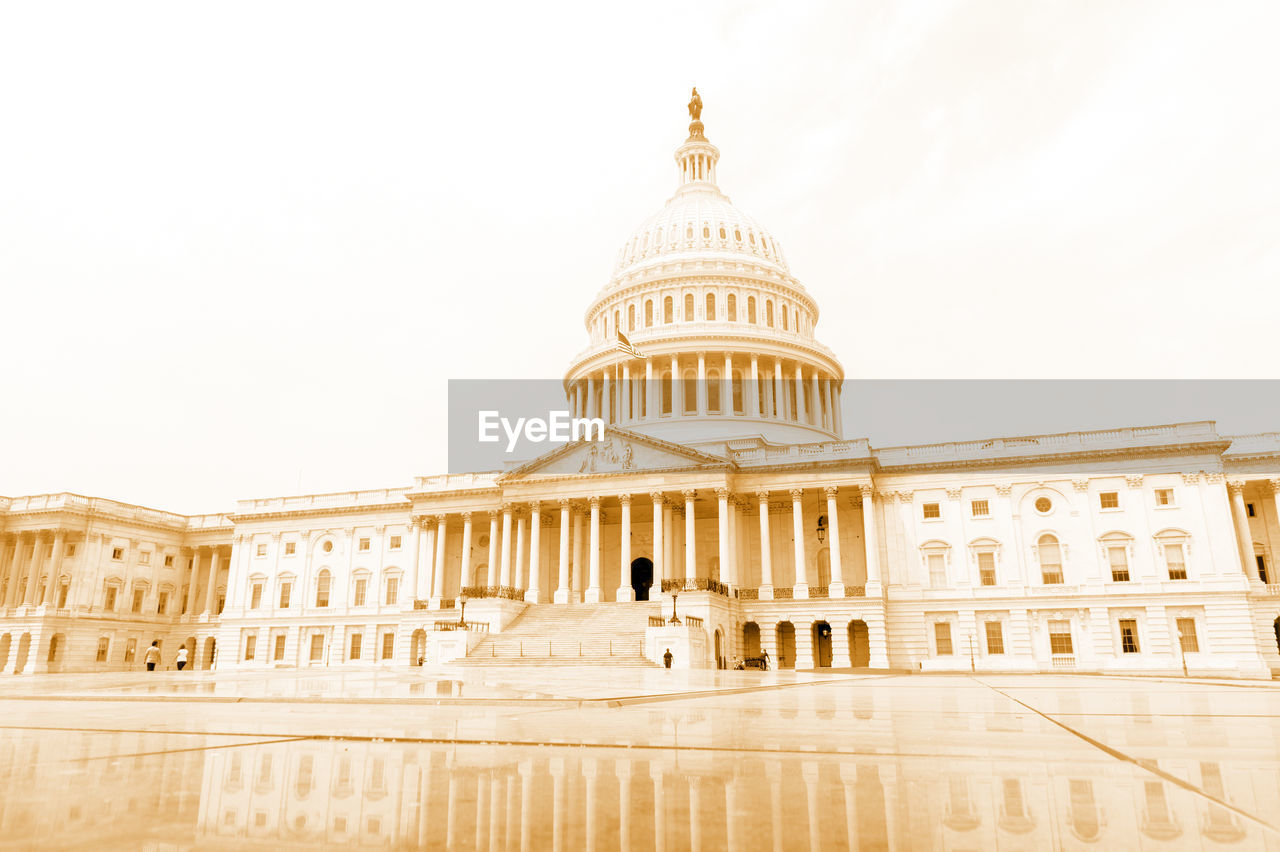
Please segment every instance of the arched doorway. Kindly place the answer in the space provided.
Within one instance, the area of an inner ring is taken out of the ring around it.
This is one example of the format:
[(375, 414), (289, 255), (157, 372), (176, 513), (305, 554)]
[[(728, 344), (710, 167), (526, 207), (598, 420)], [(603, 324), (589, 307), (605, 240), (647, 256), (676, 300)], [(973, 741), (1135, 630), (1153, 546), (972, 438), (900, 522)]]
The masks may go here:
[(850, 621), (848, 628), (851, 665), (856, 668), (869, 666), (870, 655), (869, 642), (869, 633), (866, 623), (860, 620)]
[(819, 621), (812, 625), (814, 655), (816, 668), (832, 667), (832, 630), (830, 624), (825, 621)]
[(650, 587), (653, 582), (653, 564), (651, 560), (645, 557), (639, 557), (631, 562), (631, 584), (635, 594), (635, 601), (649, 601)]
[(1273, 625), (1276, 638), (1278, 652), (1280, 652), (1280, 617), (1277, 617)]
[(778, 669), (787, 668), (794, 669), (796, 665), (796, 653), (795, 630), (794, 625), (790, 622), (780, 622), (777, 627), (778, 657)]
[(421, 666), (425, 663), (427, 643), (425, 631), (421, 628), (414, 631), (412, 635), (410, 662), (411, 666)]
[(725, 665), (723, 649), (722, 633), (720, 628), (716, 628), (714, 636), (714, 643), (716, 667), (719, 669), (725, 669)]
[(0, 671), (3, 671), (8, 661), (12, 639), (10, 634), (7, 633), (0, 637)]
[(746, 622), (743, 627), (743, 656), (747, 659), (759, 658), (761, 654), (760, 630), (759, 625), (754, 622)]
[(202, 663), (201, 668), (208, 670), (213, 668), (216, 648), (216, 641), (214, 637), (210, 637), (205, 640), (204, 651), (202, 658)]
[(31, 636), (29, 633), (24, 633), (19, 641), (15, 660), (14, 673), (17, 674), (22, 672), (24, 668), (30, 652)]

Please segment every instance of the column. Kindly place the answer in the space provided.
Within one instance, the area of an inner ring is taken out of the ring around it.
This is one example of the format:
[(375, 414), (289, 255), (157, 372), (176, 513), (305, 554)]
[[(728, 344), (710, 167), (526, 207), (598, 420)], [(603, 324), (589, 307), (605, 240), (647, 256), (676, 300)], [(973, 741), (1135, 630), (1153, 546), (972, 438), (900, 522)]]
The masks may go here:
[(460, 582), (463, 590), (474, 586), (473, 567), (471, 563), (471, 545), (473, 532), (472, 517), (472, 511), (461, 513), (464, 521), (461, 549)]
[(630, 361), (622, 363), (622, 383), (619, 393), (620, 408), (618, 420), (626, 422), (636, 419), (634, 390), (630, 376)]
[(654, 379), (653, 359), (645, 358), (645, 385), (644, 389), (646, 399), (644, 413), (645, 419), (657, 419), (659, 407), (658, 389)]
[[(45, 543), (42, 531), (37, 531), (34, 536), (33, 548), (28, 570), (27, 580), (22, 602), (26, 606), (36, 606), (36, 593), (40, 574), (44, 560), (44, 552)], [(34, 648), (29, 656), (29, 661), (33, 661), (36, 656)], [(15, 645), (11, 653), (16, 652)]]
[(588, 498), (590, 511), (589, 552), (588, 556), (589, 568), (589, 583), (585, 593), (585, 601), (589, 603), (598, 603), (602, 601), (600, 553), (600, 496), (593, 495)]
[(843, 437), (841, 406), (842, 395), (840, 386), (838, 383), (833, 389), (833, 413), (835, 420), (834, 430), (837, 435)]
[(42, 595), (38, 599), (47, 606), (56, 607), (57, 602), (55, 597), (63, 562), (66, 534), (64, 530), (58, 528), (55, 532), (47, 582)]
[(601, 394), (602, 398), (601, 410), (601, 415), (607, 425), (608, 424), (615, 422), (617, 418), (614, 409), (612, 394), (612, 385), (610, 376), (607, 368), (602, 374)]
[(693, 585), (687, 582), (696, 579), (697, 575), (695, 542), (696, 536), (695, 511), (695, 490), (682, 490), (685, 503), (685, 539), (684, 543), (685, 557), (685, 573), (686, 585)]
[(570, 499), (559, 499), (560, 513), (559, 570), (557, 587), (554, 593), (553, 599), (555, 604), (567, 604), (569, 600), (570, 542)]
[(769, 491), (758, 491), (756, 494), (759, 506), (760, 544), (761, 566), (761, 584), (758, 591), (759, 599), (767, 600), (773, 598), (773, 580), (771, 562), (771, 548), (769, 514)]
[[(198, 579), (200, 574), (201, 548), (197, 547), (192, 549), (192, 557), (190, 571), (190, 580), (187, 595), (186, 616), (193, 619), (195, 615)], [(192, 648), (192, 658), (196, 651)]]
[(632, 497), (630, 493), (619, 495), (621, 507), (620, 520), (621, 527), (620, 536), (620, 584), (615, 597), (616, 601), (634, 601), (635, 597), (632, 586), (631, 563), (631, 507)]
[(562, 852), (565, 846), (564, 839), (564, 825), (566, 818), (566, 784), (564, 758), (551, 758), (549, 762), (549, 772), (552, 776), (552, 846), (553, 852)]
[(829, 549), (830, 561), (830, 575), (829, 598), (844, 598), (845, 592), (840, 545), (840, 531), (838, 517), (838, 510), (837, 487), (831, 486), (824, 488), (827, 503), (828, 532), (830, 543)]
[(666, 570), (665, 563), (664, 497), (662, 492), (655, 491), (650, 493), (652, 504), (653, 526), (652, 544), (653, 580), (649, 597), (652, 601), (661, 593), (662, 585)]
[(499, 536), (499, 511), (489, 511), (490, 525), (486, 585), (491, 588), (498, 585), (498, 558)]
[(679, 370), (679, 361), (677, 355), (672, 355), (670, 363), (671, 371), (671, 414), (673, 417), (682, 415), (683, 411), (683, 385)]
[(411, 555), (408, 588), (409, 596), (408, 609), (413, 609), (415, 603), (419, 596), (420, 580), (419, 569), (420, 565), (421, 531), (421, 519), (413, 516), (410, 523), (410, 549)]
[(706, 382), (707, 380), (705, 352), (697, 352), (697, 385), (696, 389), (697, 399), (696, 409), (699, 416), (703, 416), (707, 414), (708, 410), (708, 398)]
[(596, 383), (594, 375), (589, 375), (586, 380), (586, 402), (587, 412), (586, 416), (589, 418), (595, 418), (599, 417), (599, 410), (595, 391)]
[(580, 509), (575, 509), (573, 513), (573, 531), (572, 566), (570, 587), (572, 600), (576, 603), (582, 602), (584, 585), (585, 552), (586, 538), (584, 534), (584, 517)]
[(510, 503), (504, 503), (502, 507), (502, 520), (499, 585), (505, 588), (511, 587), (512, 581), (511, 546), (513, 518), (512, 514), (513, 508)]
[(798, 599), (807, 598), (809, 582), (804, 541), (804, 526), (802, 502), (803, 489), (790, 489), (790, 495), (792, 499), (795, 575), (794, 597)]
[(823, 410), (823, 406), (820, 394), (818, 372), (815, 368), (810, 375), (810, 396), (812, 408), (811, 415), (811, 420), (812, 424), (820, 428), (824, 427)]
[[(4, 568), (0, 572), (0, 578), (5, 579), (3, 594), (0, 594), (0, 608), (7, 606), (9, 594), (15, 584), (14, 569), (17, 565), (20, 548), (20, 538), (19, 534), (14, 534), (12, 554), (4, 564)], [(3, 559), (9, 548), (8, 543), (0, 544), (0, 559)]]
[(742, 846), (738, 833), (738, 815), (737, 796), (739, 779), (736, 772), (726, 780), (724, 785), (725, 797), (725, 808), (726, 848), (727, 852), (740, 852)]
[[(12, 608), (18, 606), (22, 600), (22, 591), (20, 587), (22, 577), (22, 573), (27, 562), (25, 540), (25, 533), (15, 533), (14, 554), (10, 568), (10, 577), (7, 594), (7, 607)], [(10, 654), (16, 653), (16, 645), (11, 645)]]
[(216, 616), (216, 590), (220, 559), (219, 547), (212, 547), (210, 568), (203, 614), (211, 617)]
[(785, 395), (783, 389), (782, 374), (783, 376), (781, 358), (774, 358), (773, 380), (774, 408), (773, 416), (779, 419), (785, 419), (786, 415), (785, 402)]
[(518, 590), (523, 590), (525, 585), (526, 520), (523, 513), (516, 518), (516, 529), (514, 579), (514, 587)]
[(752, 353), (750, 359), (750, 380), (748, 386), (748, 399), (747, 410), (752, 417), (763, 416), (763, 407), (759, 384), (759, 375), (758, 354)]
[(718, 554), (720, 570), (720, 581), (728, 584), (730, 572), (730, 521), (728, 505), (728, 488), (716, 488), (718, 519)]
[(433, 572), (432, 607), (439, 608), (444, 596), (444, 585), (446, 569), (445, 559), (447, 534), (447, 515), (439, 514), (435, 516), (436, 522), (435, 551)]
[(1235, 519), (1239, 551), (1243, 566), (1245, 575), (1254, 580), (1260, 580), (1253, 551), (1253, 542), (1251, 532), (1249, 528), (1246, 506), (1243, 497), (1245, 482), (1241, 481), (1228, 481), (1227, 486), (1230, 493), (1233, 513)]
[(738, 508), (738, 500), (736, 496), (730, 495), (728, 499), (729, 537), (729, 562), (727, 574), (722, 570), (722, 579), (726, 582), (735, 590), (740, 587), (740, 571), (739, 562), (742, 551), (740, 547), (740, 521)]
[(527, 603), (541, 603), (540, 588), (541, 548), (541, 523), (540, 504), (537, 500), (530, 503), (529, 561), (528, 586), (524, 597)]
[(671, 581), (678, 580), (679, 571), (676, 556), (676, 531), (674, 523), (674, 508), (672, 503), (664, 501), (662, 526), (664, 531), (663, 550), (664, 579)]
[(866, 596), (871, 597), (879, 597), (883, 591), (879, 562), (878, 526), (876, 522), (874, 500), (874, 487), (869, 484), (859, 485), (862, 503), (866, 566)]
[(702, 847), (701, 830), (700, 796), (701, 788), (701, 777), (692, 774), (688, 776), (689, 800), (689, 849), (693, 852), (701, 852)]
[[(721, 401), (721, 412), (732, 416), (736, 410), (734, 405), (733, 390), (732, 353), (724, 353), (724, 372), (722, 378)], [(745, 399), (744, 401), (744, 412), (745, 410)]]
[(805, 383), (802, 365), (797, 363), (795, 370), (796, 419), (800, 423), (808, 423), (807, 405), (805, 394)]
[(535, 813), (532, 806), (533, 772), (533, 760), (523, 760), (517, 765), (521, 780), (520, 800), (521, 798), (520, 852), (527, 852), (531, 849), (532, 829)]
[(834, 431), (835, 420), (834, 413), (832, 387), (832, 380), (826, 379), (821, 382), (823, 398), (827, 414), (825, 425), (828, 430)]
[(436, 524), (433, 518), (425, 517), (421, 520), (427, 534), (423, 537), (423, 548), (426, 557), (422, 559), (422, 569), (420, 573), (420, 585), (414, 591), (415, 597), (429, 601), (433, 587), (435, 542), (436, 538)]

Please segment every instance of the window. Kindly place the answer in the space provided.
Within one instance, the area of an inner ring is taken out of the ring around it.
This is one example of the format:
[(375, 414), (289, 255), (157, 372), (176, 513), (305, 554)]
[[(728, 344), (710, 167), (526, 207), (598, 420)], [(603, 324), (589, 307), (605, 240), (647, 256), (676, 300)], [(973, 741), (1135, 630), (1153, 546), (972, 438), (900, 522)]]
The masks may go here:
[(324, 635), (318, 633), (311, 636), (310, 645), (310, 661), (315, 662), (321, 661), (323, 657), (324, 645)]
[(937, 656), (947, 656), (952, 655), (953, 651), (952, 647), (951, 624), (948, 622), (935, 622), (934, 629), (936, 652)]
[(749, 296), (747, 302), (747, 321), (752, 324), (757, 324), (756, 301), (755, 296)]
[(1165, 543), (1164, 548), (1164, 554), (1170, 580), (1183, 580), (1187, 579), (1184, 549), (1182, 543)]
[(285, 656), (286, 634), (277, 634), (274, 639), (273, 659), (276, 661), (283, 661)]
[(393, 658), (395, 634), (391, 632), (387, 632), (382, 635), (382, 647), (381, 660), (390, 660)]
[(280, 584), (279, 604), (279, 608), (288, 608), (290, 605), (292, 582), (284, 582)]
[(257, 582), (252, 585), (250, 608), (253, 609), (258, 609), (261, 604), (263, 585), (261, 582)]
[(295, 555), (296, 549), (296, 542), (286, 542), (285, 545), (284, 555), (289, 556)]
[(249, 634), (245, 640), (245, 647), (244, 660), (250, 661), (255, 659), (256, 645), (257, 634)]
[(1256, 516), (1255, 507), (1253, 503), (1246, 503), (1246, 512), (1247, 516), (1252, 518)]
[(654, 313), (652, 300), (646, 300), (644, 311), (644, 323), (645, 327), (651, 327), (654, 322)]
[(766, 324), (769, 328), (774, 326), (774, 308), (772, 300), (767, 300), (765, 306)]
[(1004, 654), (1004, 650), (1002, 630), (1002, 624), (998, 621), (989, 621), (984, 624), (988, 655), (1000, 655)]
[(1199, 653), (1195, 618), (1177, 618), (1176, 623), (1179, 645), (1182, 653)]
[(1173, 489), (1169, 488), (1155, 489), (1154, 495), (1157, 506), (1172, 506), (1174, 502), (1173, 497)]
[(989, 504), (987, 499), (985, 499), (971, 501), (971, 512), (973, 517), (989, 517)]
[(982, 551), (977, 554), (981, 585), (986, 586), (992, 586), (996, 585), (995, 567), (995, 555), (993, 551)]
[(322, 545), (322, 549), (324, 553), (329, 553), (333, 551), (334, 546), (332, 540), (325, 540)]
[(713, 321), (716, 319), (715, 296), (713, 293), (707, 293), (705, 299), (705, 319), (708, 321)]
[(366, 537), (359, 538), (358, 549), (361, 551), (370, 551), (370, 539)]
[(1101, 509), (1119, 509), (1118, 492), (1112, 491), (1102, 492), (1099, 495)]
[(946, 586), (945, 556), (941, 553), (930, 553), (927, 557), (927, 562), (930, 580), (930, 585), (935, 588), (942, 588)]
[(163, 615), (166, 611), (168, 607), (169, 595), (169, 591), (161, 591), (158, 596), (157, 613)]
[(149, 565), (151, 560), (151, 552), (145, 550), (140, 552), (139, 557), (139, 564), (144, 565)]
[(923, 519), (940, 519), (940, 504), (935, 502), (931, 503), (923, 503)]
[(58, 599), (57, 606), (60, 608), (65, 608), (69, 591), (69, 582), (64, 580), (59, 587)]
[(68, 558), (74, 557), (76, 554), (77, 544), (73, 542), (66, 545), (65, 552), (65, 556)]
[(354, 633), (351, 637), (350, 643), (349, 660), (357, 660), (361, 658), (362, 638), (362, 634), (358, 633)]
[(387, 605), (396, 605), (398, 598), (398, 593), (399, 577), (393, 576), (387, 578), (386, 587), (386, 591), (384, 603)]
[(400, 535), (390, 535), (389, 549), (394, 550), (399, 550), (401, 547), (401, 543), (402, 539)]
[(133, 595), (131, 610), (134, 613), (142, 613), (142, 607), (145, 596), (145, 589), (135, 589)]
[(112, 560), (117, 561), (123, 561), (123, 548), (116, 547), (112, 549)]
[(1138, 653), (1139, 649), (1136, 620), (1130, 619), (1120, 619), (1119, 626), (1122, 652), (1127, 654)]
[(1114, 545), (1107, 548), (1108, 557), (1110, 565), (1112, 582), (1130, 582), (1130, 577), (1127, 560), (1127, 548), (1122, 545)]
[(96, 662), (107, 662), (110, 643), (110, 638), (106, 636), (102, 636), (99, 640), (96, 656)]
[(368, 579), (365, 577), (357, 577), (354, 582), (353, 599), (353, 606), (359, 607), (366, 605)]
[(1036, 499), (1034, 503), (1034, 507), (1037, 512), (1041, 514), (1047, 514), (1052, 511), (1053, 506), (1052, 501), (1047, 497), (1042, 496)]
[(694, 320), (694, 297), (692, 293), (686, 293), (684, 299), (683, 321), (689, 322)]
[(266, 543), (258, 543), (256, 546), (256, 557), (265, 557), (267, 554), (267, 547)]
[(1060, 584), (1064, 582), (1062, 569), (1061, 549), (1057, 538), (1050, 534), (1045, 534), (1039, 538), (1037, 547), (1042, 575), (1042, 583), (1047, 584)]
[(137, 640), (132, 638), (127, 640), (124, 658), (124, 663), (130, 663), (134, 662), (136, 655)]
[(322, 570), (317, 578), (315, 605), (317, 607), (329, 607), (331, 577), (328, 570)]
[(636, 318), (635, 305), (628, 305), (628, 331), (634, 331), (636, 327)]
[(729, 293), (726, 298), (726, 308), (727, 320), (731, 322), (737, 322), (736, 299), (735, 294)]
[(118, 590), (115, 586), (108, 586), (106, 589), (106, 594), (104, 604), (104, 609), (108, 611), (114, 611), (115, 608)]
[(1051, 655), (1073, 655), (1073, 646), (1070, 625), (1069, 621), (1050, 621), (1048, 625)]
[(780, 312), (781, 326), (783, 330), (789, 330), (788, 318), (789, 314), (788, 308), (784, 304), (780, 306)]
[(169, 568), (173, 567), (174, 563), (174, 556), (171, 554), (167, 554), (164, 558), (164, 567)]
[(665, 296), (663, 304), (663, 322), (669, 324), (674, 322), (674, 304), (673, 297), (669, 296)]
[[(1261, 554), (1256, 554), (1255, 559), (1259, 575), (1260, 581), (1265, 584), (1269, 584), (1268, 571), (1265, 556)], [(1185, 569), (1182, 577), (1176, 579), (1185, 579)]]

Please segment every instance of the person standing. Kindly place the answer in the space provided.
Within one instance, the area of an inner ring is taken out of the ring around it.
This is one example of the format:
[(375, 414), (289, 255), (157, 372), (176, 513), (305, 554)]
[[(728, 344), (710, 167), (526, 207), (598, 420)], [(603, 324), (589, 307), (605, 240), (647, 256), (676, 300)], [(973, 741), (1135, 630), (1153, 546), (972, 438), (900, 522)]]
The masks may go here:
[(186, 645), (181, 646), (176, 658), (176, 666), (177, 670), (181, 671), (186, 667), (188, 656)]
[(146, 665), (147, 671), (154, 671), (161, 658), (161, 653), (158, 646), (158, 640), (155, 640), (147, 650), (144, 658)]
[(673, 655), (669, 647), (665, 652), (663, 656), (664, 664), (666, 669), (671, 669), (672, 667)]

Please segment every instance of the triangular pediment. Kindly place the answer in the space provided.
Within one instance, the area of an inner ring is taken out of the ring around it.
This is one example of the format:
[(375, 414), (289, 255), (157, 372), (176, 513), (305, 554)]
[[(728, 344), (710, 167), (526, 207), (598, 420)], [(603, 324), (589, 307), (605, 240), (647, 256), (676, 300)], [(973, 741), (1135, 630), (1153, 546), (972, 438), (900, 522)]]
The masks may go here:
[(724, 458), (685, 446), (611, 426), (602, 440), (581, 440), (568, 443), (503, 474), (498, 481), (509, 482), (542, 477), (589, 476), (649, 471), (724, 469), (730, 466), (730, 462)]

